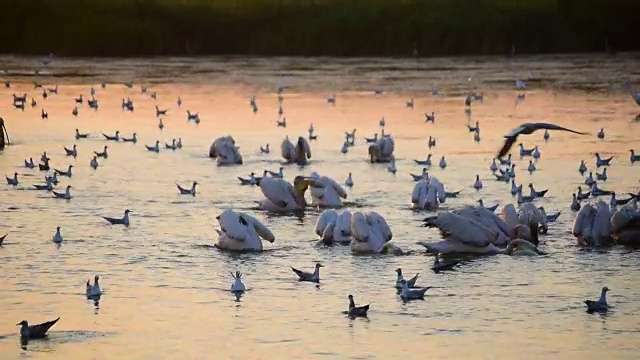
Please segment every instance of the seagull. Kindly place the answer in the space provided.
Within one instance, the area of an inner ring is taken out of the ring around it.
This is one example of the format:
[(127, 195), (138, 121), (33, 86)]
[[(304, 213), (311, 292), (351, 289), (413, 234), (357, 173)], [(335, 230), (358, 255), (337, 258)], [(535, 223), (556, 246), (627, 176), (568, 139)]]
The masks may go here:
[(479, 177), (479, 175), (476, 175), (476, 180), (473, 186), (474, 188), (474, 189), (478, 190), (482, 189), (483, 185)]
[(165, 142), (165, 147), (166, 149), (175, 150), (177, 149), (176, 143), (176, 139), (174, 138), (173, 137), (171, 145)]
[(72, 110), (72, 115), (74, 116), (78, 116), (78, 109), (79, 108), (75, 107)]
[(606, 181), (608, 177), (607, 174), (607, 168), (604, 168), (603, 172), (601, 173), (596, 172), (596, 176), (597, 180), (599, 180)]
[(245, 291), (246, 289), (244, 284), (241, 279), (242, 275), (241, 271), (236, 271), (235, 274), (231, 273), (232, 277), (234, 278), (234, 282), (231, 286), (230, 291), (234, 293), (241, 293)]
[(637, 161), (640, 161), (640, 155), (636, 155), (633, 149), (630, 149), (630, 160), (632, 164)]
[(408, 286), (407, 281), (403, 279), (401, 282), (401, 287), (402, 289), (400, 295), (401, 299), (406, 301), (420, 299), (424, 299), (425, 292), (433, 287), (427, 287), (419, 289), (410, 289)]
[(609, 166), (611, 161), (614, 157), (615, 156), (612, 156), (608, 158), (601, 158), (599, 153), (595, 153), (596, 159), (596, 167), (607, 166)]
[(532, 160), (529, 160), (529, 164), (527, 170), (531, 173), (537, 170), (536, 169), (536, 168)]
[(51, 178), (45, 176), (45, 183), (44, 185), (40, 185), (36, 184), (33, 185), (36, 190), (41, 190), (52, 191), (53, 189)]
[(48, 119), (48, 112), (47, 114), (43, 108), (41, 111), (41, 119)]
[(123, 142), (128, 142), (137, 143), (137, 137), (136, 133), (133, 133), (131, 138), (121, 138)]
[(177, 141), (175, 146), (176, 146), (177, 149), (181, 149), (182, 147), (182, 141), (180, 136)]
[(24, 162), (24, 166), (27, 168), (32, 169), (35, 167), (35, 162), (34, 164), (33, 158), (30, 158), (28, 162), (25, 158)]
[(62, 243), (63, 239), (63, 238), (60, 232), (60, 226), (57, 226), (57, 228), (56, 232), (53, 237), (52, 240), (54, 243), (58, 244)]
[(409, 108), (413, 109), (414, 107), (414, 100), (412, 97), (410, 100), (406, 101), (406, 107)]
[(610, 290), (606, 286), (602, 288), (601, 293), (600, 299), (596, 301), (590, 300), (585, 300), (584, 302), (587, 306), (587, 311), (591, 313), (596, 312), (607, 312), (608, 310), (608, 305), (606, 299), (606, 293)]
[(346, 186), (351, 187), (354, 185), (354, 182), (352, 178), (352, 174), (350, 171), (346, 180), (345, 179), (345, 184)]
[(261, 144), (260, 149), (261, 153), (265, 154), (269, 154), (270, 152), (269, 144), (266, 144), (266, 145), (264, 148)]
[(40, 324), (30, 326), (26, 320), (22, 320), (19, 324), (15, 324), (21, 326), (20, 332), (21, 338), (26, 339), (40, 339), (45, 337), (48, 330), (58, 322), (60, 318), (58, 317), (57, 319), (47, 322)]
[(299, 281), (303, 281), (319, 283), (320, 282), (319, 269), (324, 266), (320, 263), (316, 263), (314, 272), (312, 273), (302, 271), (291, 267), (292, 271), (299, 277)]
[(71, 190), (71, 185), (67, 185), (66, 189), (64, 193), (56, 192), (57, 191), (52, 191), (55, 198), (69, 200), (71, 199), (70, 188)]
[(446, 159), (445, 161), (445, 156), (442, 156), (439, 163), (439, 167), (442, 169), (445, 169), (447, 166)]
[(56, 169), (54, 169), (55, 174), (62, 176), (72, 177), (72, 171), (73, 165), (69, 165), (68, 169), (67, 171), (63, 171)]
[(356, 306), (354, 300), (353, 295), (349, 294), (348, 297), (349, 301), (349, 305), (348, 309), (347, 314), (352, 317), (366, 317), (370, 306), (369, 304), (362, 306)]
[(492, 212), (496, 212), (495, 211), (499, 205), (499, 203), (498, 203), (493, 206), (489, 207), (485, 207), (484, 203), (482, 199), (477, 200), (477, 204), (478, 203), (480, 207), (485, 208), (490, 211)]
[(587, 167), (584, 161), (585, 160), (581, 160), (581, 163), (578, 170), (581, 174), (583, 174), (587, 171)]
[(2, 246), (2, 244), (5, 239), (8, 235), (8, 233), (4, 235), (5, 236), (0, 237), (0, 246)]
[(94, 278), (94, 283), (92, 284), (91, 285), (90, 280), (87, 280), (86, 285), (86, 297), (89, 299), (95, 300), (99, 298), (102, 294), (99, 283), (99, 277), (97, 274)]
[(145, 144), (146, 149), (149, 151), (155, 152), (158, 153), (160, 149), (159, 146), (159, 141), (156, 141), (155, 145), (153, 146), (149, 146)]
[(158, 127), (161, 131), (164, 127), (164, 124), (161, 118), (160, 120), (159, 118)]
[[(397, 268), (396, 270), (397, 276), (396, 283), (395, 285), (397, 289), (401, 289), (402, 287), (402, 281), (405, 281), (401, 268)], [(419, 275), (419, 273), (418, 272), (415, 276), (410, 279), (406, 281), (408, 287), (411, 288), (415, 287), (415, 284)]]
[(108, 140), (115, 141), (119, 141), (120, 139), (119, 135), (119, 131), (116, 131), (114, 135), (115, 136), (110, 136), (103, 133), (101, 134)]
[(102, 152), (99, 153), (99, 152), (94, 151), (95, 156), (103, 158), (108, 158), (108, 153), (107, 151), (108, 147), (109, 146), (105, 145)]
[(156, 116), (158, 117), (162, 115), (166, 115), (168, 110), (166, 109), (162, 109), (164, 110), (159, 109), (159, 108), (156, 104), (155, 109), (156, 107)]
[(176, 183), (176, 185), (181, 195), (190, 195), (195, 196), (196, 194), (196, 185), (198, 184), (195, 180), (192, 184), (192, 187), (189, 189), (184, 188), (180, 186), (180, 185)]
[(435, 114), (433, 111), (430, 115), (426, 113), (424, 113), (425, 117), (425, 122), (430, 122), (434, 123), (436, 118), (435, 119)]
[(605, 138), (605, 134), (603, 128), (601, 128), (599, 132), (597, 134), (597, 138), (599, 139), (603, 139)]
[(530, 189), (530, 196), (534, 198), (537, 198), (544, 197), (544, 196), (548, 191), (548, 189), (547, 189), (540, 191), (536, 191), (532, 183), (531, 182), (528, 186)]
[(90, 162), (90, 167), (92, 167), (95, 171), (99, 165), (98, 161), (97, 160), (97, 156), (94, 156)]
[(279, 172), (275, 172), (268, 170), (266, 170), (267, 173), (273, 177), (278, 178), (283, 178), (283, 167), (280, 167), (279, 170)]
[(512, 130), (506, 135), (504, 136), (506, 140), (503, 146), (498, 153), (497, 158), (499, 159), (508, 153), (510, 149), (517, 139), (518, 135), (529, 135), (536, 131), (541, 129), (554, 130), (559, 130), (566, 131), (582, 135), (588, 135), (588, 133), (576, 131), (553, 124), (547, 123), (525, 123)]
[(14, 174), (14, 177), (12, 178), (5, 176), (7, 181), (8, 186), (9, 185), (16, 186), (19, 184), (18, 176), (18, 174), (16, 171)]
[(77, 157), (77, 147), (75, 143), (72, 148), (73, 149), (69, 149), (65, 147), (64, 148), (67, 156), (73, 156), (74, 158)]
[(130, 223), (129, 220), (129, 213), (132, 212), (128, 209), (127, 208), (124, 212), (124, 216), (121, 218), (114, 218), (102, 216), (102, 218), (109, 222), (110, 224), (115, 225), (124, 225), (128, 227)]

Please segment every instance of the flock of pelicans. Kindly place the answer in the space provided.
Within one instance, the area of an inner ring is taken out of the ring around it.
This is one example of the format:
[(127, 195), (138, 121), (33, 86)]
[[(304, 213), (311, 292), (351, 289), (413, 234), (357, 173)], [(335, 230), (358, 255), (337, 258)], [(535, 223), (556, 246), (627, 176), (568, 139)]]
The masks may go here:
[[(533, 205), (536, 199), (545, 196), (547, 190), (538, 191), (529, 183), (530, 195), (523, 195), (522, 186), (515, 183), (515, 165), (511, 161), (510, 150), (520, 136), (544, 130), (543, 140), (550, 140), (550, 131), (563, 131), (585, 136), (590, 134), (547, 123), (524, 123), (506, 134), (504, 144), (489, 167), (497, 181), (511, 183), (511, 194), (517, 197), (517, 205), (507, 204), (499, 214), (479, 201), (479, 205), (440, 213), (425, 218), (423, 226), (439, 229), (443, 240), (434, 242), (417, 242), (436, 256), (431, 270), (438, 272), (454, 269), (461, 260), (442, 260), (440, 255), (490, 255), (533, 256), (546, 255), (539, 248), (539, 236), (547, 233), (548, 228), (561, 214), (546, 214), (544, 208)], [(399, 255), (406, 253), (392, 241), (393, 233), (383, 215), (373, 211), (365, 212), (344, 210), (338, 211), (348, 193), (338, 181), (314, 172), (309, 176), (296, 176), (291, 183), (285, 180), (282, 166), (277, 173), (266, 170), (260, 178), (253, 173), (247, 178), (238, 177), (240, 185), (258, 185), (265, 197), (258, 202), (261, 210), (283, 213), (300, 211), (310, 207), (323, 209), (317, 220), (315, 231), (321, 245), (349, 245), (353, 253)], [(596, 153), (596, 167), (605, 169), (594, 178), (591, 171), (584, 183), (591, 189), (584, 193), (580, 187), (574, 195), (571, 209), (578, 212), (572, 232), (580, 246), (640, 245), (640, 212), (637, 207), (640, 194), (630, 194), (629, 199), (617, 199), (614, 192), (598, 188), (597, 182), (607, 180), (606, 170), (613, 158), (602, 158)], [(215, 245), (219, 249), (233, 251), (263, 251), (263, 241), (274, 242), (276, 237), (268, 226), (250, 214), (228, 208), (216, 217), (220, 227)], [(416, 183), (410, 198), (413, 210), (435, 210), (448, 198), (457, 196), (460, 192), (447, 192), (443, 183), (427, 172), (432, 160), (430, 156), (425, 160), (413, 160), (424, 167), (422, 174), (411, 174)], [(25, 168), (48, 172), (53, 170), (51, 177), (46, 175), (44, 184), (33, 185), (33, 189), (51, 192), (53, 197), (68, 201), (72, 199), (69, 184), (63, 192), (53, 191), (60, 177), (72, 177), (73, 164), (67, 170), (53, 169), (45, 151), (36, 165), (32, 158), (23, 160)], [(384, 132), (385, 118), (380, 121), (381, 137), (365, 138), (368, 145), (368, 161), (372, 163), (387, 163), (389, 172), (395, 173), (394, 138)], [(307, 137), (301, 136), (292, 142), (287, 136), (279, 147), (285, 164), (308, 165), (311, 158), (310, 142), (317, 139), (312, 123)], [(222, 136), (213, 141), (208, 154), (221, 166), (241, 165), (243, 160), (233, 136)], [(429, 287), (416, 287), (417, 276), (405, 280), (401, 269), (397, 269), (396, 287), (403, 301), (423, 299)], [(42, 338), (59, 319), (32, 326), (26, 321), (19, 322), (22, 339)], [(322, 264), (316, 263), (313, 273), (291, 268), (300, 281), (319, 283)], [(607, 311), (607, 287), (603, 287), (598, 301), (585, 300), (588, 312)], [(519, 157), (531, 156), (527, 172), (536, 171), (534, 160), (541, 158), (538, 147), (527, 149), (519, 142)], [(353, 295), (348, 295), (349, 304), (346, 313), (350, 316), (366, 316), (370, 305), (356, 306)], [(86, 297), (96, 301), (102, 294), (97, 275), (93, 283), (86, 281)], [(241, 272), (235, 271), (231, 291), (239, 297), (245, 290)], [(111, 142), (137, 142), (136, 133), (126, 139), (117, 131), (112, 135), (98, 135)], [(98, 158), (108, 159), (108, 145), (95, 152), (89, 165), (95, 170), (99, 167)], [(104, 217), (110, 224), (130, 226), (129, 209), (121, 218)], [(465, 99), (466, 112), (470, 114), (472, 104), (483, 100), (482, 94), (470, 93)], [(276, 126), (287, 127), (282, 107), (284, 87), (279, 87), (278, 94), (280, 120)], [(356, 140), (355, 130), (346, 132), (342, 152), (346, 153)], [(189, 187), (177, 186), (180, 195), (196, 196), (197, 181)], [(13, 94), (13, 107), (24, 110), (27, 97)], [(99, 104), (92, 87), (87, 106), (97, 111)], [(475, 140), (479, 142), (480, 126), (476, 121), (475, 126), (467, 125)], [(17, 186), (20, 182), (17, 173), (6, 177), (8, 186)], [(134, 111), (133, 100), (122, 99), (123, 111)], [(174, 140), (164, 148), (174, 150), (182, 148), (182, 139)], [(64, 242), (59, 225), (51, 241), (57, 244)], [(168, 111), (156, 108), (159, 129), (163, 128), (162, 116)], [(42, 90), (43, 98), (58, 92), (58, 86)], [(78, 157), (77, 147), (65, 148), (66, 156)], [(200, 122), (199, 115), (187, 111), (187, 121)], [(75, 140), (81, 140), (92, 136), (76, 129)], [(146, 146), (147, 151), (160, 152), (160, 142)], [(258, 111), (257, 99), (253, 95), (249, 102), (254, 113)], [(636, 103), (640, 106), (640, 95), (627, 84)], [(435, 113), (425, 114), (425, 122), (436, 123)], [(355, 184), (350, 172), (344, 183), (347, 188)], [(473, 187), (479, 191), (483, 186), (478, 174)], [(630, 163), (640, 161), (640, 157), (631, 150)], [(581, 176), (588, 172), (583, 160), (578, 170)], [(157, 94), (142, 87), (141, 91), (155, 99)], [(523, 80), (517, 80), (516, 89), (523, 90), (525, 85)], [(333, 94), (326, 102), (335, 106), (337, 97)], [(595, 203), (581, 205), (581, 201), (594, 197)], [(597, 198), (604, 195), (612, 196), (609, 203)], [(436, 139), (429, 137), (428, 147), (436, 146)], [(259, 149), (263, 153), (270, 153), (269, 144)], [(445, 169), (447, 161), (442, 157), (438, 165)], [(86, 100), (81, 96), (74, 100), (80, 105)], [(595, 136), (605, 139), (604, 128)], [(48, 114), (42, 109), (41, 118), (48, 119)], [(0, 126), (9, 137), (1, 118)], [(36, 108), (37, 102), (32, 97), (31, 106)], [(413, 108), (413, 98), (405, 104)], [(77, 117), (78, 110), (76, 106), (71, 113)], [(182, 99), (177, 98), (177, 106), (181, 107)], [(125, 83), (130, 89), (133, 83)]]

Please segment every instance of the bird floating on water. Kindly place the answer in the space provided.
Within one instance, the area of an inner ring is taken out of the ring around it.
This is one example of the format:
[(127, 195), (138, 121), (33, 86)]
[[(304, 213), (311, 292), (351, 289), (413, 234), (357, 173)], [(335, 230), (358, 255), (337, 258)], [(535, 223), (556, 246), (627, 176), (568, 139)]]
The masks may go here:
[(402, 300), (406, 301), (413, 300), (424, 299), (425, 293), (433, 287), (428, 287), (417, 289), (410, 289), (406, 280), (400, 280), (401, 286), (401, 291), (400, 296)]
[(606, 299), (606, 295), (609, 290), (606, 286), (602, 288), (600, 297), (597, 301), (589, 300), (585, 300), (584, 302), (587, 306), (587, 311), (591, 313), (596, 312), (607, 312), (609, 307)]
[(347, 309), (347, 314), (352, 317), (366, 317), (370, 306), (369, 304), (362, 306), (356, 306), (354, 300), (353, 296), (350, 294), (348, 296), (349, 302), (348, 311)]
[(86, 296), (88, 299), (97, 300), (102, 294), (102, 292), (99, 283), (99, 276), (95, 275), (93, 284), (90, 283), (90, 280), (87, 280), (86, 285)]
[(18, 173), (16, 172), (15, 171), (13, 178), (11, 178), (5, 175), (7, 182), (8, 185), (17, 186), (19, 183), (18, 177)]
[(291, 267), (292, 271), (298, 276), (300, 281), (303, 281), (319, 283), (320, 281), (319, 268), (324, 267), (321, 263), (316, 263), (314, 272), (312, 273), (302, 271), (295, 268)]
[(196, 194), (196, 185), (198, 184), (195, 180), (192, 184), (192, 187), (189, 189), (181, 187), (180, 185), (176, 183), (176, 185), (181, 195), (190, 195), (195, 196)]
[(29, 326), (28, 321), (24, 320), (15, 325), (21, 326), (20, 333), (21, 338), (26, 339), (40, 339), (45, 338), (48, 331), (53, 326), (60, 320), (59, 316), (57, 319), (43, 323), (35, 325)]
[(234, 281), (231, 286), (230, 291), (234, 293), (241, 293), (243, 292), (247, 289), (241, 279), (242, 275), (241, 271), (237, 271), (234, 273), (236, 274), (232, 273), (231, 274), (234, 279)]
[(146, 149), (149, 151), (159, 153), (160, 149), (159, 144), (160, 143), (157, 139), (154, 146), (149, 146), (145, 144)]
[(71, 185), (67, 185), (66, 189), (64, 193), (60, 193), (55, 191), (52, 191), (53, 194), (55, 198), (67, 200), (69, 200), (71, 199), (70, 188), (71, 190)]
[[(405, 281), (401, 267), (396, 269), (397, 276), (395, 285), (397, 289), (401, 289), (402, 287), (402, 281)], [(408, 287), (412, 288), (414, 287), (420, 273), (416, 273), (416, 275), (408, 280), (406, 280), (406, 283)]]
[(128, 227), (130, 224), (129, 217), (129, 213), (132, 212), (128, 209), (127, 208), (124, 212), (124, 216), (121, 218), (116, 218), (101, 216), (104, 219), (113, 225), (123, 225)]
[(57, 225), (56, 232), (53, 237), (52, 240), (54, 243), (59, 244), (63, 242), (63, 238), (60, 231), (61, 227)]

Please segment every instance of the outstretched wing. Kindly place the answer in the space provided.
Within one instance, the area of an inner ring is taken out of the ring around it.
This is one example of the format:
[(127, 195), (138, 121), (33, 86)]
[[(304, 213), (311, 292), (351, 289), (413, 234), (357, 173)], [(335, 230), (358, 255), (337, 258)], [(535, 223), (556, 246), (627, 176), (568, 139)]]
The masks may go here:
[(513, 136), (506, 135), (508, 136), (505, 136), (505, 142), (503, 146), (500, 150), (497, 156), (498, 159), (500, 159), (506, 155), (509, 151), (515, 142), (517, 138), (517, 134)]
[(580, 132), (563, 127), (554, 124), (548, 123), (534, 123), (536, 124), (532, 124), (535, 128), (537, 130), (542, 129), (555, 130), (559, 130), (571, 132), (577, 134), (584, 135), (588, 135), (589, 133), (584, 132)]

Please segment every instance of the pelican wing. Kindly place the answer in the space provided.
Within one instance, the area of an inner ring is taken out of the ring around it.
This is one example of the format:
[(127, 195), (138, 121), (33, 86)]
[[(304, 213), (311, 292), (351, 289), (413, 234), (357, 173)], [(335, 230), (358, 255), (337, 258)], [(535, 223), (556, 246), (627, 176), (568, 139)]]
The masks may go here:
[(426, 179), (422, 179), (417, 182), (416, 183), (412, 192), (411, 198), (411, 202), (417, 206), (421, 208), (423, 205), (427, 193), (428, 183)]
[(535, 123), (531, 124), (526, 124), (532, 126), (537, 130), (541, 129), (556, 130), (566, 131), (577, 134), (584, 135), (588, 135), (589, 133), (584, 132), (580, 132), (566, 128), (564, 127), (549, 123)]
[(435, 177), (431, 176), (429, 180), (429, 184), (430, 186), (434, 186), (437, 192), (438, 200), (440, 203), (444, 203), (446, 200), (446, 192), (443, 184)]
[(311, 151), (310, 146), (307, 140), (303, 137), (299, 137), (298, 141), (298, 145), (299, 143), (301, 145), (305, 155), (306, 155), (306, 158), (310, 159), (311, 157)]
[(243, 241), (247, 238), (248, 228), (247, 230), (248, 224), (247, 220), (242, 217), (241, 214), (236, 212), (229, 208), (223, 211), (218, 217), (218, 221), (223, 232), (227, 234), (229, 237), (239, 241)]
[(335, 222), (334, 234), (337, 234), (336, 238), (340, 240), (346, 240), (351, 238), (352, 232), (351, 230), (352, 214), (349, 210), (343, 210), (338, 216)]
[(485, 247), (492, 243), (497, 238), (497, 234), (492, 231), (485, 226), (469, 218), (470, 217), (461, 216), (451, 212), (441, 212), (436, 219), (436, 223), (443, 233), (447, 234), (450, 237), (466, 245), (477, 247)]
[(320, 215), (317, 220), (315, 228), (315, 232), (318, 236), (322, 236), (322, 235), (326, 227), (331, 224), (335, 224), (338, 217), (337, 211), (333, 209), (325, 209)]
[(334, 189), (339, 196), (344, 199), (348, 198), (347, 197), (347, 193), (343, 187), (337, 182), (333, 179), (329, 177), (325, 176), (321, 176), (320, 180), (325, 183), (325, 187), (329, 187)]
[(593, 236), (594, 243), (597, 245), (602, 245), (608, 242), (611, 237), (612, 232), (611, 219), (610, 209), (608, 204), (601, 200), (596, 203), (597, 212), (594, 219), (592, 232)]
[(286, 181), (280, 178), (266, 177), (261, 180), (259, 185), (265, 197), (275, 204), (284, 207), (286, 207), (289, 202), (295, 201), (293, 197), (294, 190), (292, 185)]
[(363, 242), (367, 242), (369, 238), (370, 234), (369, 223), (368, 225), (367, 219), (365, 214), (360, 212), (354, 212), (351, 218), (351, 232), (353, 237), (358, 241)]
[(381, 156), (385, 158), (388, 158), (393, 154), (395, 146), (395, 143), (392, 137), (384, 137), (382, 138), (381, 138), (379, 143)]
[(239, 213), (246, 221), (248, 223), (253, 226), (255, 231), (261, 238), (265, 240), (273, 243), (275, 240), (275, 236), (268, 227), (256, 218), (252, 216), (245, 213)]
[[(514, 228), (518, 223), (518, 215), (516, 210), (513, 204), (508, 204), (504, 206), (502, 213), (504, 220), (506, 223), (510, 228)], [(510, 235), (513, 236), (512, 232), (510, 232)]]
[(372, 211), (367, 214), (367, 218), (371, 226), (377, 227), (380, 232), (383, 236), (386, 242), (391, 240), (393, 235), (389, 225), (386, 221), (384, 217), (376, 212)]
[(295, 147), (288, 138), (285, 138), (281, 144), (281, 154), (284, 159), (288, 161), (293, 161), (295, 154)]

